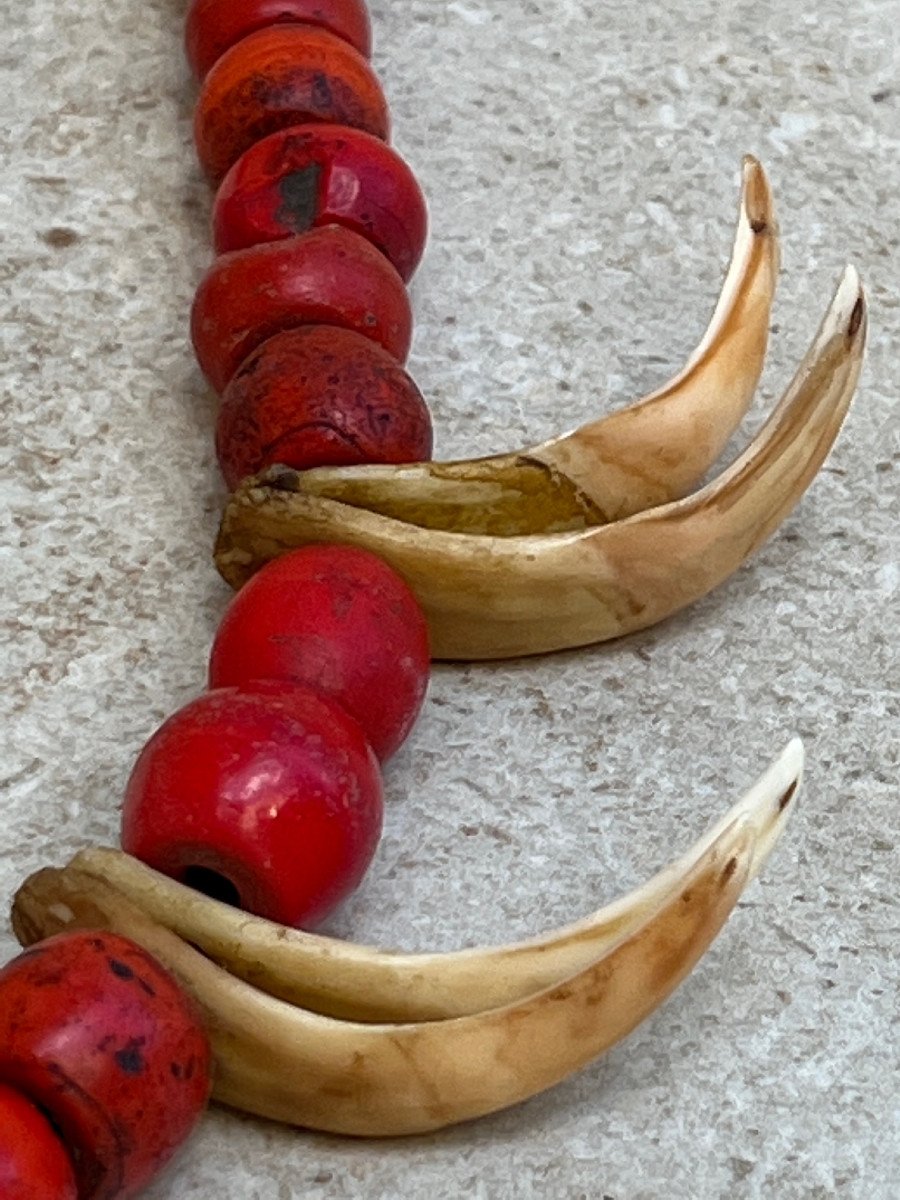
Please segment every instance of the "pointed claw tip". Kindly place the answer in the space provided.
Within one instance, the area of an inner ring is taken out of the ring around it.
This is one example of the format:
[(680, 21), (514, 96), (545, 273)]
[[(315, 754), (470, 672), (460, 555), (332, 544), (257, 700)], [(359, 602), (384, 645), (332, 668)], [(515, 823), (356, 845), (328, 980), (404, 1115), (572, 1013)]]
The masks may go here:
[(865, 290), (858, 271), (854, 265), (848, 264), (845, 268), (838, 284), (835, 295), (835, 307), (840, 305), (849, 311), (847, 322), (847, 328), (848, 336), (854, 336), (859, 330), (865, 318), (867, 305)]
[(743, 161), (743, 204), (746, 218), (753, 233), (759, 236), (769, 232), (775, 232), (772, 191), (765, 172), (760, 162), (752, 156), (746, 155)]
[(779, 757), (779, 761), (795, 779), (799, 779), (803, 772), (805, 761), (805, 751), (804, 744), (801, 738), (795, 735), (788, 743)]
[(790, 755), (797, 758), (801, 767), (803, 762), (805, 754), (804, 743), (799, 735), (794, 735), (789, 742), (785, 750), (785, 754)]
[(782, 814), (796, 798), (802, 783), (805, 759), (805, 754), (802, 740), (795, 735), (785, 748), (778, 761), (780, 766), (786, 769), (787, 777), (783, 788), (776, 802), (777, 811)]

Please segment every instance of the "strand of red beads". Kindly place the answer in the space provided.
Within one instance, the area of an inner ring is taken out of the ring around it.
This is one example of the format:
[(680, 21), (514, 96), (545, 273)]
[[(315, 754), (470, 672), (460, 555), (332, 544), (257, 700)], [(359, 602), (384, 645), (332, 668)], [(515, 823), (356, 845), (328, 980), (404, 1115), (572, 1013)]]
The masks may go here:
[[(431, 420), (423, 398), (403, 366), (411, 341), (412, 317), (406, 286), (421, 259), (428, 229), (425, 202), (411, 170), (388, 145), (388, 104), (370, 64), (371, 26), (363, 0), (193, 0), (186, 26), (187, 57), (200, 83), (194, 134), (200, 163), (217, 190), (213, 212), (215, 261), (198, 288), (190, 323), (198, 362), (221, 399), (215, 442), (227, 486), (278, 461), (298, 469), (322, 465), (423, 460), (431, 454)], [(426, 622), (407, 584), (376, 556), (344, 546), (315, 546), (286, 555), (260, 571), (229, 604), (211, 650), (208, 690), (167, 720), (142, 750), (127, 785), (122, 816), (122, 846), (159, 871), (250, 911), (293, 926), (317, 923), (359, 884), (375, 852), (384, 817), (380, 764), (408, 737), (425, 697), (430, 661)], [(110, 933), (80, 932), (47, 939), (0, 970), (0, 1196), (14, 1200), (116, 1200), (136, 1195), (166, 1163), (198, 1122), (210, 1090), (210, 1051), (198, 1014), (172, 977), (137, 945)]]

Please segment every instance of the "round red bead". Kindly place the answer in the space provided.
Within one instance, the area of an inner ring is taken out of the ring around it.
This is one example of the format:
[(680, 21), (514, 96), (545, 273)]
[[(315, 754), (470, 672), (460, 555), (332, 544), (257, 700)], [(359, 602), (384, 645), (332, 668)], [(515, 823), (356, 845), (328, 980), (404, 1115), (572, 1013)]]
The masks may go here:
[(403, 282), (388, 261), (366, 240), (339, 226), (328, 226), (300, 236), (239, 250), (216, 260), (199, 285), (192, 312), (191, 331), (198, 362), (215, 390), (221, 393), (243, 361), (263, 342), (283, 330), (309, 324), (324, 324), (352, 329), (384, 347), (393, 358), (405, 362), (412, 338), (412, 309)]
[(149, 954), (129, 940), (102, 931), (61, 934), (38, 944), (0, 970), (0, 1080), (15, 1087), (48, 1114), (72, 1157), (81, 1200), (122, 1200), (137, 1193), (160, 1170), (195, 1127), (209, 1095), (210, 1050), (195, 1007), (173, 979)]
[(214, 244), (218, 254), (305, 232), (312, 227), (335, 223), (343, 225), (367, 239), (389, 259), (405, 282), (409, 280), (420, 262), (427, 237), (427, 210), (425, 199), (409, 166), (385, 143), (368, 134), (341, 126), (301, 125), (276, 132), (250, 148), (232, 167), (217, 194), (213, 215)]
[(344, 545), (308, 546), (282, 556), (263, 567), (230, 602), (216, 635), (210, 659), (209, 686), (242, 685), (255, 677), (282, 679), (305, 683), (325, 692), (359, 722), (375, 751), (383, 761), (396, 751), (410, 732), (423, 703), (428, 684), (430, 664), (428, 633), (425, 617), (407, 583), (381, 559), (367, 551)]
[(356, 332), (329, 326), (305, 326), (276, 335), (264, 343), (245, 360), (223, 393), (216, 434), (217, 455), (228, 487), (234, 489), (243, 478), (278, 462), (296, 469), (362, 463), (400, 463), (429, 459), (432, 446), (432, 428), (427, 406), (411, 377), (386, 351)]
[(273, 680), (208, 692), (172, 715), (152, 737), (139, 757), (128, 784), (123, 809), (122, 848), (167, 875), (269, 919), (289, 925), (312, 925), (323, 918), (360, 883), (378, 844), (383, 816), (382, 786), (377, 760), (359, 725), (333, 702), (311, 690)]
[(285, 24), (268, 27), (251, 34), (225, 52), (207, 75), (198, 98), (194, 122), (195, 145), (203, 170), (217, 184), (237, 159), (258, 140), (279, 129), (306, 122), (336, 123), (362, 129), (386, 141), (390, 128), (387, 104), (381, 86), (366, 59), (341, 38), (314, 26)]
[(59, 1139), (46, 1119), (36, 1107), (15, 1090), (0, 1084), (0, 1196), (5, 1200), (77, 1200), (76, 1183), (72, 1165)]
[(186, 22), (185, 44), (188, 60), (196, 76), (202, 79), (226, 50), (253, 32), (274, 24), (303, 23), (324, 28), (348, 42), (366, 58), (371, 55), (371, 25), (364, 0), (195, 0), (189, 10)]

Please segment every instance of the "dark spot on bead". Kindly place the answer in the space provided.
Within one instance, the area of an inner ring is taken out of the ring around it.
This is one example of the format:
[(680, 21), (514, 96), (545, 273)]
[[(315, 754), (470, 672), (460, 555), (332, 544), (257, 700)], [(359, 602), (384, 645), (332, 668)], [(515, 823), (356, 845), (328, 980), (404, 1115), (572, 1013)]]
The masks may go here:
[(32, 977), (32, 985), (37, 988), (50, 987), (58, 986), (62, 982), (65, 977), (65, 971), (61, 969), (48, 970)]
[(327, 76), (321, 72), (316, 72), (313, 76), (311, 90), (311, 104), (321, 110), (330, 110), (334, 104), (330, 82)]
[(738, 864), (738, 859), (734, 857), (727, 862), (722, 874), (722, 881), (724, 882), (731, 878), (736, 872)]
[(41, 233), (41, 240), (47, 245), (55, 249), (63, 249), (71, 246), (80, 241), (80, 237), (77, 232), (69, 228), (59, 227), (55, 227)]
[(124, 1048), (116, 1052), (114, 1056), (116, 1062), (122, 1071), (129, 1075), (139, 1075), (145, 1070), (145, 1064), (141, 1050), (144, 1040), (145, 1039), (131, 1039)]
[(149, 982), (137, 975), (135, 971), (125, 963), (120, 960), (113, 958), (107, 959), (111, 972), (123, 981), (133, 981), (148, 995), (152, 997), (156, 995), (155, 990)]
[(758, 219), (754, 219), (750, 221), (750, 226), (753, 233), (758, 235), (767, 231), (768, 223), (764, 220)]
[(180, 1063), (176, 1062), (172, 1062), (170, 1065), (170, 1071), (172, 1075), (176, 1080), (180, 1080), (183, 1078), (184, 1072)]
[(778, 804), (778, 811), (783, 812), (794, 798), (799, 786), (799, 781), (795, 780), (779, 799)]
[(278, 189), (281, 203), (275, 215), (276, 222), (299, 233), (310, 229), (314, 223), (318, 212), (318, 198), (321, 169), (320, 165), (314, 163), (285, 175), (279, 182)]

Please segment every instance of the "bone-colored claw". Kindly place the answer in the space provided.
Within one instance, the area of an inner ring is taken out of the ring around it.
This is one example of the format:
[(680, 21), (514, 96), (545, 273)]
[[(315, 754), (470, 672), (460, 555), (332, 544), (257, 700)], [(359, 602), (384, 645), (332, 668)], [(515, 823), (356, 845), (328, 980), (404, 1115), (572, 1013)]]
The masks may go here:
[(156, 872), (121, 851), (100, 848), (83, 851), (72, 860), (71, 868), (112, 886), (150, 918), (175, 933), (235, 975), (271, 995), (327, 1016), (366, 1022), (412, 1022), (462, 1016), (513, 1003), (573, 976), (609, 951), (617, 941), (640, 926), (662, 901), (682, 885), (685, 872), (708, 853), (715, 842), (723, 859), (733, 850), (725, 834), (744, 826), (755, 833), (747, 878), (757, 875), (779, 837), (794, 806), (802, 777), (803, 749), (795, 738), (766, 772), (712, 829), (685, 853), (642, 886), (576, 922), (517, 943), (445, 953), (412, 954), (392, 953), (280, 926), (214, 901)]

